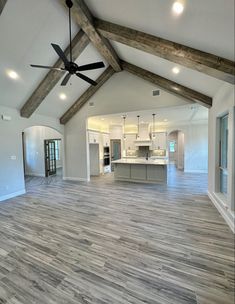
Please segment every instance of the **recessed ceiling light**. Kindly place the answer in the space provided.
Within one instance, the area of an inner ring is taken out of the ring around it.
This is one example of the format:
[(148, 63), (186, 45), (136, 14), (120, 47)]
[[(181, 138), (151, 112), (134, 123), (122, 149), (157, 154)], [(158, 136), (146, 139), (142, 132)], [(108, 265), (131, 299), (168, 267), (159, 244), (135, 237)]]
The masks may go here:
[(178, 1), (174, 2), (174, 3), (172, 7), (173, 12), (178, 15), (179, 15), (183, 12), (184, 8), (183, 4), (181, 2)]
[(19, 76), (15, 71), (11, 70), (7, 70), (7, 75), (12, 79), (18, 79), (19, 77)]
[(62, 100), (64, 100), (68, 97), (63, 93), (62, 92), (59, 96), (59, 98)]
[(181, 70), (177, 67), (174, 67), (172, 70), (172, 71), (174, 74), (178, 74), (180, 71)]
[(104, 119), (106, 118), (101, 118), (102, 121), (106, 120)]
[(168, 120), (169, 119), (164, 119), (164, 122), (167, 122)]

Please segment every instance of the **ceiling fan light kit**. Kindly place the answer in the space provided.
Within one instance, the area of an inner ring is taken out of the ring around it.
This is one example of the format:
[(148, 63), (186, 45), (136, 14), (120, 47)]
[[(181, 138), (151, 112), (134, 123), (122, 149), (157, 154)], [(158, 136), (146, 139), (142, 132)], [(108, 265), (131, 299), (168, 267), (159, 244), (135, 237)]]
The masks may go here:
[(66, 71), (68, 72), (65, 76), (61, 83), (61, 86), (66, 86), (72, 75), (75, 75), (81, 79), (89, 83), (94, 86), (98, 84), (93, 80), (86, 76), (80, 73), (82, 71), (92, 70), (106, 67), (102, 61), (79, 66), (74, 62), (73, 61), (72, 53), (71, 20), (71, 9), (74, 3), (70, 0), (65, 0), (66, 4), (69, 10), (69, 27), (70, 49), (70, 61), (58, 44), (50, 43), (57, 54), (63, 62), (64, 66), (64, 68), (56, 68), (49, 66), (31, 64), (31, 67), (37, 68), (41, 68), (60, 71)]

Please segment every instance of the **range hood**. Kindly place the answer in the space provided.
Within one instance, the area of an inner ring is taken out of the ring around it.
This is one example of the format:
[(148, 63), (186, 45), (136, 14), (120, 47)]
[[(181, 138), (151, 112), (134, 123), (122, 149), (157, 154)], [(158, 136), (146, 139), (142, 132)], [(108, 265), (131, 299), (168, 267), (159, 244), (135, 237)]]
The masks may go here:
[(138, 147), (143, 146), (149, 146), (149, 148), (152, 144), (152, 140), (148, 139), (149, 140), (136, 140), (135, 142), (135, 146), (140, 146)]
[(139, 131), (138, 138), (135, 142), (135, 146), (146, 146), (150, 147), (152, 144), (152, 140), (150, 139), (149, 130), (149, 124), (147, 123), (141, 123), (139, 126)]

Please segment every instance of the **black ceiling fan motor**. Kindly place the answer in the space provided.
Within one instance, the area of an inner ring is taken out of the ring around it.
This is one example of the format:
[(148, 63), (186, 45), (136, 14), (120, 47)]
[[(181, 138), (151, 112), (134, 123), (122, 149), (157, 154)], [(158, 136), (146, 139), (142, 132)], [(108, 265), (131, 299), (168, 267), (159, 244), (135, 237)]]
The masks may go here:
[(72, 47), (71, 14), (71, 9), (74, 3), (70, 0), (66, 0), (65, 2), (69, 10), (69, 42), (70, 40), (69, 49), (69, 60), (64, 52), (59, 45), (52, 43), (51, 44), (57, 54), (62, 61), (64, 65), (64, 67), (56, 67), (37, 65), (31, 64), (31, 66), (37, 68), (41, 68), (53, 70), (62, 71), (62, 72), (66, 71), (68, 72), (65, 76), (61, 83), (62, 86), (65, 86), (68, 82), (69, 81), (71, 76), (75, 75), (94, 86), (98, 84), (93, 80), (85, 75), (84, 75), (79, 72), (84, 71), (85, 71), (103, 68), (105, 67), (104, 63), (101, 61), (83, 65), (80, 66), (76, 64), (73, 60), (72, 53)]

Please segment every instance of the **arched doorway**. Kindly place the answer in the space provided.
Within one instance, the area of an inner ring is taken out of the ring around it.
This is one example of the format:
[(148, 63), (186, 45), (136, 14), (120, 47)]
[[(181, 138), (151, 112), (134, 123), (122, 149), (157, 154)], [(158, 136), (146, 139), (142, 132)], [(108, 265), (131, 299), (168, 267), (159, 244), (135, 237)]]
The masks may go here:
[(63, 178), (63, 156), (64, 152), (63, 145), (63, 135), (59, 132), (51, 127), (43, 126), (33, 126), (25, 129), (22, 133), (23, 159), (24, 170), (25, 180), (26, 185), (35, 183), (48, 183), (48, 178), (52, 178), (57, 180)]
[(175, 167), (179, 170), (184, 170), (184, 133), (180, 130), (174, 130), (169, 133), (168, 134), (168, 150), (169, 162), (171, 165), (175, 165)]

